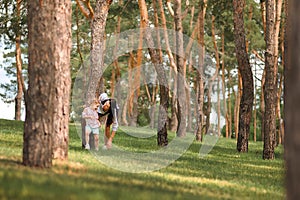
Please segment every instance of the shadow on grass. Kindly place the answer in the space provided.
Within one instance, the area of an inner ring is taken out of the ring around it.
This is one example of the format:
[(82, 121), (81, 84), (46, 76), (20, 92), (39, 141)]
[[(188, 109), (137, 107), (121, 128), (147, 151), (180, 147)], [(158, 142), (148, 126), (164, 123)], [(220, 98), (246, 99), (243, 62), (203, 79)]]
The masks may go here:
[(18, 161), (7, 159), (0, 159), (0, 165), (3, 167), (0, 174), (0, 198), (17, 199), (77, 199), (155, 199), (159, 198), (168, 199), (181, 199), (184, 197), (191, 199), (198, 199), (198, 197), (190, 192), (183, 192), (177, 189), (177, 187), (184, 188), (184, 184), (177, 184), (170, 181), (166, 181), (162, 178), (156, 178), (146, 175), (124, 173), (106, 168), (100, 165), (95, 165), (92, 167), (86, 168), (83, 164), (76, 168), (70, 162), (54, 165), (51, 169), (41, 170), (24, 166)]
[(0, 166), (5, 167), (5, 166), (10, 167), (17, 167), (24, 166), (22, 162), (18, 160), (9, 159), (5, 158), (0, 158)]

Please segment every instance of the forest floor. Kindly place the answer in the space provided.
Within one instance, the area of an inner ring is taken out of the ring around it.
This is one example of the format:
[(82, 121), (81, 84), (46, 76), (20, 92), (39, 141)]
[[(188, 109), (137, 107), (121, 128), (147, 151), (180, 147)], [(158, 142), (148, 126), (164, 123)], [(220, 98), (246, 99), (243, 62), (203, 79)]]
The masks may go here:
[[(83, 149), (74, 124), (70, 124), (70, 135), (68, 161), (60, 162), (54, 160), (52, 169), (29, 168), (22, 165), (23, 127), (23, 122), (0, 119), (0, 199), (82, 199), (86, 200), (111, 199), (131, 199), (141, 200), (148, 199), (220, 199), (285, 199), (284, 178), (285, 173), (283, 155), (283, 146), (276, 147), (276, 160), (262, 160), (262, 153), (263, 143), (249, 141), (249, 153), (237, 153), (235, 140), (222, 138), (218, 139), (211, 152), (204, 157), (199, 157), (199, 150), (202, 144), (194, 140), (185, 153), (179, 158), (162, 168), (154, 171), (137, 173), (126, 172), (126, 163), (124, 163), (125, 171), (113, 169), (101, 161), (102, 157)], [(157, 150), (155, 136), (145, 139), (136, 139), (119, 130), (115, 138), (114, 144), (129, 151), (138, 152), (142, 148), (150, 151)], [(100, 150), (97, 154), (104, 154), (108, 156), (113, 150), (106, 151)], [(137, 131), (132, 128), (132, 132)]]

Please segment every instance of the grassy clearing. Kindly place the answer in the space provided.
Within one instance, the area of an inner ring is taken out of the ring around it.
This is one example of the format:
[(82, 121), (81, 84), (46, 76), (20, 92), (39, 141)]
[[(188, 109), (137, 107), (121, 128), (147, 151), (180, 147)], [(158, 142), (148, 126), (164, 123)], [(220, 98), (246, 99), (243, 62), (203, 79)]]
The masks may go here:
[[(0, 199), (102, 199), (202, 199), (284, 199), (285, 195), (284, 184), (283, 147), (276, 148), (276, 160), (270, 161), (262, 160), (262, 142), (250, 142), (249, 146), (250, 152), (243, 155), (235, 151), (236, 144), (234, 140), (224, 139), (219, 139), (211, 152), (205, 158), (199, 158), (200, 143), (194, 142), (186, 152), (177, 160), (167, 167), (157, 171), (145, 173), (127, 173), (112, 169), (99, 162), (91, 153), (81, 149), (81, 142), (72, 123), (70, 127), (69, 160), (65, 162), (54, 161), (54, 166), (50, 169), (41, 169), (24, 167), (21, 163), (22, 158), (23, 122), (0, 120)], [(144, 139), (135, 139), (120, 131), (113, 142), (126, 149), (138, 152), (139, 148), (143, 151), (157, 150), (155, 143), (155, 137)]]

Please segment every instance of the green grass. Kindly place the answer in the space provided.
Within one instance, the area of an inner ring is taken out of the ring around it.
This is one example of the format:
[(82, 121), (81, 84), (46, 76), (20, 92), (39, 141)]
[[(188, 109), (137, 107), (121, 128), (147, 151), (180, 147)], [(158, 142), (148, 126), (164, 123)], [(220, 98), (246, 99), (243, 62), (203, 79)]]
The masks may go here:
[[(207, 156), (203, 158), (199, 158), (200, 143), (194, 142), (186, 152), (177, 160), (167, 167), (154, 172), (140, 173), (128, 173), (112, 169), (101, 163), (89, 152), (81, 149), (81, 142), (76, 132), (74, 124), (70, 124), (69, 158), (67, 162), (54, 161), (52, 169), (29, 168), (22, 165), (23, 122), (4, 120), (0, 119), (0, 199), (109, 199), (182, 199), (285, 199), (283, 155), (283, 146), (276, 148), (276, 159), (271, 161), (262, 159), (262, 142), (250, 142), (248, 153), (240, 154), (235, 149), (237, 143), (233, 140), (221, 138)], [(150, 137), (146, 139), (136, 139), (120, 131), (115, 138), (114, 143), (128, 150), (135, 152), (157, 150), (156, 137)], [(133, 128), (132, 132), (138, 130)]]

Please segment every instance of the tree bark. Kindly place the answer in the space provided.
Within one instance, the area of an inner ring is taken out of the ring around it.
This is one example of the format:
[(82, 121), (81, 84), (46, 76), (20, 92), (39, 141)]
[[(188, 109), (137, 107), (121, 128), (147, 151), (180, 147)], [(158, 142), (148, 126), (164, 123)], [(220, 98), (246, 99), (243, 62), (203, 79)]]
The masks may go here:
[(60, 22), (58, 29), (61, 32), (55, 40), (59, 40), (59, 38), (65, 38), (58, 45), (61, 47), (65, 47), (59, 50), (57, 67), (55, 65), (55, 77), (54, 75), (55, 83), (55, 88), (54, 95), (55, 100), (54, 115), (54, 122), (52, 154), (54, 159), (67, 160), (68, 158), (69, 129), (69, 123), (71, 84), (70, 62), (71, 58), (70, 51), (71, 53), (71, 45), (72, 41), (71, 34), (72, 36), (71, 27), (71, 18), (72, 12), (70, 3), (66, 3), (66, 12), (57, 11), (57, 14), (60, 19), (65, 19)]
[[(166, 47), (166, 51), (169, 59), (170, 65), (170, 66), (173, 70), (170, 71), (170, 76), (173, 77), (172, 73), (175, 72), (175, 76), (177, 76), (177, 68), (173, 54), (170, 47), (169, 38), (167, 30), (166, 19), (164, 11), (162, 0), (158, 0), (159, 10), (161, 17), (161, 24), (164, 31), (163, 37), (164, 37)], [(173, 92), (171, 100), (173, 102), (170, 104), (171, 108), (171, 116), (169, 120), (169, 129), (172, 131), (176, 131), (176, 130), (178, 123), (176, 116), (177, 110), (177, 105), (175, 104), (176, 98), (177, 89), (174, 89)], [(174, 80), (174, 87), (177, 87), (177, 80)], [(168, 87), (171, 88), (171, 85)]]
[[(231, 88), (229, 88), (228, 97), (228, 116), (229, 128), (228, 132), (229, 130), (229, 138), (233, 137), (232, 136), (232, 108), (231, 103), (232, 105), (231, 96), (231, 89), (233, 93), (233, 89)], [(232, 84), (230, 83), (231, 81), (230, 74), (229, 76), (229, 81), (228, 85)]]
[[(164, 146), (168, 145), (167, 123), (168, 117), (167, 115), (168, 111), (168, 98), (169, 92), (168, 85), (165, 72), (160, 62), (159, 55), (155, 49), (153, 48), (155, 45), (150, 31), (145, 31), (144, 35), (148, 48), (149, 53), (153, 64), (154, 64), (155, 70), (156, 70), (159, 83), (160, 93), (160, 103), (158, 121), (157, 136), (157, 140), (158, 146)], [(149, 24), (147, 8), (145, 0), (139, 0), (138, 2), (141, 13), (141, 19), (142, 19), (141, 23), (145, 23), (145, 27), (149, 27)]]
[(225, 59), (224, 61), (225, 53), (225, 41), (224, 28), (222, 31), (222, 68), (222, 89), (223, 105), (225, 120), (225, 137), (228, 138), (229, 136), (229, 124), (227, 107), (226, 98), (226, 90), (225, 73)]
[(264, 87), (263, 87), (265, 83), (265, 76), (266, 74), (264, 69), (261, 80), (261, 90), (260, 101), (260, 105), (261, 117), (262, 115), (261, 120), (261, 137), (262, 141), (264, 140), (265, 126), (264, 118), (265, 108), (264, 90)]
[[(218, 48), (215, 33), (215, 27), (214, 25), (215, 17), (216, 16), (212, 15), (212, 29), (211, 27), (212, 33), (212, 39), (214, 47), (215, 53), (216, 66), (216, 70), (214, 75), (212, 79), (209, 84), (210, 84), (216, 80), (217, 80), (217, 113), (218, 117), (217, 128), (218, 132), (217, 133), (219, 137), (220, 135), (220, 107), (219, 90), (219, 77), (218, 77), (220, 65), (220, 61)], [(211, 107), (211, 102), (211, 98), (207, 98), (210, 100), (209, 102), (207, 102), (209, 107)], [(206, 125), (207, 129), (209, 127), (207, 123)], [(211, 89), (211, 85), (209, 88), (209, 92)], [(210, 115), (210, 112), (207, 114)], [(208, 109), (211, 110), (211, 109), (212, 108)], [(208, 119), (210, 118), (208, 117), (207, 117)], [(208, 123), (210, 123), (209, 120)], [(206, 132), (207, 134), (207, 131)]]
[[(95, 3), (95, 12), (90, 12), (92, 21), (91, 24), (91, 38), (90, 61), (90, 66), (88, 72), (88, 76), (87, 91), (85, 95), (85, 105), (87, 106), (91, 104), (96, 98), (97, 100), (100, 93), (104, 92), (104, 81), (102, 76), (104, 72), (104, 63), (105, 41), (105, 33), (106, 21), (108, 13), (112, 0), (97, 0)], [(94, 145), (93, 138), (92, 136), (89, 142), (91, 147), (95, 146)], [(82, 138), (84, 138), (84, 132), (82, 132)], [(84, 144), (87, 142), (83, 141), (81, 142)], [(85, 124), (81, 124), (82, 127)]]
[(21, 5), (22, 1), (21, 0), (17, 0), (17, 8), (16, 6), (17, 12), (17, 17), (18, 23), (17, 21), (18, 26), (17, 28), (15, 42), (16, 48), (16, 52), (15, 57), (16, 55), (17, 76), (17, 94), (15, 98), (15, 120), (21, 120), (21, 111), (22, 105), (23, 91), (25, 94), (26, 90), (22, 74), (22, 67), (21, 48), (21, 31), (19, 26), (20, 22), (21, 14), (20, 16), (21, 9)]
[(286, 33), (285, 42), (285, 56), (286, 64), (284, 68), (285, 79), (284, 96), (285, 105), (284, 109), (285, 129), (286, 134), (285, 137), (285, 162), (287, 171), (286, 174), (286, 181), (287, 199), (289, 200), (300, 199), (300, 173), (299, 169), (300, 163), (300, 156), (299, 158), (300, 151), (299, 147), (300, 145), (300, 136), (299, 132), (300, 126), (299, 120), (300, 118), (300, 107), (298, 106), (300, 98), (299, 92), (300, 84), (300, 78), (299, 80), (300, 72), (299, 68), (300, 62), (299, 58), (300, 44), (299, 32), (300, 30), (300, 21), (299, 16), (300, 6), (300, 2), (296, 0), (286, 1), (286, 5), (288, 12), (286, 12), (288, 20), (285, 28)]
[(204, 68), (205, 50), (205, 42), (204, 38), (205, 34), (204, 29), (206, 10), (207, 4), (207, 0), (203, 0), (203, 3), (200, 3), (199, 8), (200, 6), (200, 11), (198, 15), (198, 30), (199, 28), (198, 35), (200, 45), (199, 58), (199, 67), (196, 73), (197, 80), (196, 85), (197, 83), (197, 93), (196, 91), (197, 97), (197, 109), (196, 124), (196, 128), (195, 132), (197, 141), (202, 141), (203, 139), (203, 131), (202, 131), (204, 120), (204, 113), (203, 109), (204, 99), (204, 79), (203, 72)]
[(145, 23), (142, 22), (143, 19), (141, 19), (140, 28), (139, 42), (137, 51), (136, 60), (136, 64), (135, 62), (133, 70), (134, 74), (134, 79), (132, 83), (133, 88), (131, 89), (134, 89), (130, 91), (130, 105), (133, 105), (129, 108), (131, 108), (130, 113), (130, 120), (129, 122), (130, 126), (137, 126), (138, 112), (138, 99), (140, 94), (141, 68), (143, 57), (143, 43), (144, 31), (146, 26)]
[(276, 102), (277, 90), (277, 68), (275, 64), (275, 49), (274, 51), (275, 45), (274, 40), (276, 40), (275, 35), (275, 0), (266, 0), (266, 41), (265, 64), (265, 72), (266, 72), (264, 88), (265, 107), (264, 120), (264, 142), (263, 155), (263, 159), (275, 159), (275, 154), (274, 150), (276, 145), (276, 106), (277, 100)]
[(243, 16), (244, 12), (245, 1), (233, 0), (234, 15), (234, 35), (236, 50), (236, 55), (238, 63), (238, 68), (242, 78), (242, 95), (240, 103), (239, 120), (239, 125), (237, 147), (238, 152), (248, 152), (248, 143), (250, 132), (250, 126), (252, 114), (253, 101), (254, 97), (253, 81), (253, 77), (249, 60), (246, 47), (246, 42), (244, 24), (244, 20)]
[[(118, 59), (117, 59), (113, 62), (115, 71), (116, 79), (116, 84), (115, 93), (116, 93), (115, 97), (119, 103), (120, 107), (123, 107), (123, 104), (126, 102), (124, 101), (120, 101), (122, 100), (122, 96), (121, 91), (122, 89), (120, 81), (121, 79), (121, 70), (119, 64)], [(117, 19), (117, 24), (115, 33), (117, 34), (116, 44), (115, 47), (114, 52), (114, 56), (116, 56), (116, 53), (119, 47), (119, 36), (121, 29), (121, 21), (122, 19), (120, 15), (119, 15)], [(123, 5), (123, 0), (119, 0), (118, 5), (118, 6), (122, 7)], [(122, 114), (121, 112), (118, 116), (118, 121), (121, 122), (122, 116), (121, 118)]]
[(186, 104), (185, 100), (186, 96), (185, 87), (185, 77), (184, 60), (183, 55), (184, 57), (183, 37), (182, 28), (183, 30), (182, 23), (181, 2), (181, 0), (175, 0), (174, 3), (174, 19), (176, 35), (176, 54), (177, 76), (177, 101), (178, 111), (177, 115), (178, 123), (177, 131), (176, 135), (179, 137), (182, 137), (186, 135)]
[[(103, 72), (105, 44), (105, 33), (106, 21), (108, 13), (112, 0), (96, 0), (95, 5), (94, 18), (92, 19), (91, 28), (92, 41), (91, 42), (91, 52), (90, 59), (91, 65), (89, 75), (89, 79), (87, 91), (85, 101), (88, 106), (94, 99), (99, 97), (96, 94), (99, 89), (98, 83), (102, 87), (103, 82), (102, 76)], [(100, 92), (104, 92), (104, 88), (100, 88)]]
[[(63, 142), (62, 147), (67, 146), (68, 141), (56, 140), (56, 138), (68, 133), (68, 123), (64, 120), (69, 118), (69, 101), (70, 75), (69, 71), (70, 63), (71, 33), (71, 1), (52, 1), (47, 0), (43, 1), (28, 1), (28, 37), (29, 41), (28, 45), (29, 59), (28, 73), (29, 77), (27, 96), (25, 101), (26, 107), (26, 115), (23, 142), (23, 164), (32, 167), (52, 167), (53, 147), (59, 146), (58, 142)], [(63, 155), (67, 156), (67, 151), (64, 151)], [(61, 83), (62, 78), (67, 80)], [(63, 131), (57, 131), (62, 127)], [(61, 95), (67, 95), (62, 98)]]

